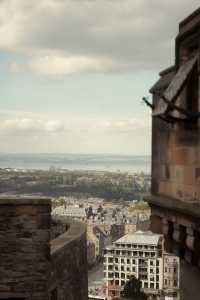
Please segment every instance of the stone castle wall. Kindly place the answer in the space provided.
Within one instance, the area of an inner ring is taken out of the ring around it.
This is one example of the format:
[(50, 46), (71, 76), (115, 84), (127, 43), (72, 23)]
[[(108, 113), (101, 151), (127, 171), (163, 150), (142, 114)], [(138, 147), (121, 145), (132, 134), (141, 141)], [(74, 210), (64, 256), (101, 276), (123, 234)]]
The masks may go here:
[[(87, 300), (87, 263), (86, 240), (86, 228), (83, 224), (77, 223), (70, 223), (64, 218), (51, 220), (51, 204), (49, 199), (45, 198), (37, 198), (8, 197), (4, 198), (0, 198), (0, 299), (37, 300), (65, 300)], [(51, 237), (57, 237), (52, 240)]]
[(153, 139), (152, 168), (152, 194), (158, 194), (171, 197), (191, 203), (192, 202), (196, 202), (200, 203), (200, 132), (200, 128), (190, 129), (184, 128), (184, 124), (176, 124), (174, 125), (168, 124), (158, 119), (153, 119)]
[[(60, 300), (64, 299), (71, 300), (87, 300), (88, 295), (87, 258), (86, 230), (86, 226), (81, 223), (71, 223), (69, 228), (66, 232), (55, 239), (51, 243), (51, 272), (50, 289), (50, 293), (57, 295), (57, 299)], [(64, 217), (62, 222), (65, 222)]]
[(50, 237), (50, 201), (46, 199), (19, 198), (13, 197), (9, 199), (0, 199), (0, 299), (12, 299), (19, 298), (21, 299), (44, 300), (48, 299), (48, 288), (50, 265), (50, 251), (49, 247)]

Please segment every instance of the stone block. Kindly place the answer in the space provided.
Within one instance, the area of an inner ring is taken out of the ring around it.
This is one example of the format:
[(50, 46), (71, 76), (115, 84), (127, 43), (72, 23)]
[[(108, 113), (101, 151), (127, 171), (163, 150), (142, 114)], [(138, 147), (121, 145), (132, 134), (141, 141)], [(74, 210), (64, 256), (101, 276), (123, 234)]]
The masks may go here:
[(195, 183), (195, 178), (196, 178), (195, 174), (196, 170), (194, 166), (186, 166), (188, 167), (184, 167), (184, 184), (189, 185), (194, 185)]

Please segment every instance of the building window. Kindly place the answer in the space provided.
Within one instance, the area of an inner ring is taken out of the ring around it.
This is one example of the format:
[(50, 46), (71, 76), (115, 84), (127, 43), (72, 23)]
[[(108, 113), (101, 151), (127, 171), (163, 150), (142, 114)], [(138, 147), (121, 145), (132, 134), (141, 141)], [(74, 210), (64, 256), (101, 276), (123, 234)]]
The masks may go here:
[(154, 283), (150, 283), (150, 288), (154, 289)]
[(174, 280), (174, 287), (177, 287), (177, 280)]
[(113, 277), (113, 273), (108, 272), (110, 273), (108, 273), (108, 278), (112, 278)]
[(130, 264), (130, 259), (127, 259), (127, 264)]
[(151, 276), (150, 279), (150, 281), (154, 281), (154, 277)]
[(118, 263), (118, 258), (115, 258), (115, 263)]

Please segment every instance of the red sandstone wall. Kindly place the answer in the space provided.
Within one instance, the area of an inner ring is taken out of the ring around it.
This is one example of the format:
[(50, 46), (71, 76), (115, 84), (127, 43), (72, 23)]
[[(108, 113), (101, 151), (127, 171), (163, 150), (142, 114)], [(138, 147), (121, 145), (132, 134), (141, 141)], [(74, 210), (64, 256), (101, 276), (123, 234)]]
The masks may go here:
[(178, 199), (190, 202), (195, 201), (200, 202), (200, 131), (199, 127), (195, 128), (188, 128), (183, 124), (170, 125), (157, 118), (153, 118), (152, 150), (152, 193), (169, 196)]

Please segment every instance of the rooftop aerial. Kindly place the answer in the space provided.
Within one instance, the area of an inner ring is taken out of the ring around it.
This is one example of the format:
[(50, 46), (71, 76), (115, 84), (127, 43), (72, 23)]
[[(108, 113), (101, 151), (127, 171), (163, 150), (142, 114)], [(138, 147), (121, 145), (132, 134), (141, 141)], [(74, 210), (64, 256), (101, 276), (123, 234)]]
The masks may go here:
[(128, 234), (124, 236), (116, 241), (115, 240), (115, 244), (120, 244), (118, 243), (125, 244), (143, 244), (156, 245), (158, 244), (160, 239), (162, 235), (158, 234), (155, 234), (150, 231), (137, 231), (133, 234)]

